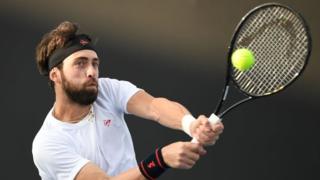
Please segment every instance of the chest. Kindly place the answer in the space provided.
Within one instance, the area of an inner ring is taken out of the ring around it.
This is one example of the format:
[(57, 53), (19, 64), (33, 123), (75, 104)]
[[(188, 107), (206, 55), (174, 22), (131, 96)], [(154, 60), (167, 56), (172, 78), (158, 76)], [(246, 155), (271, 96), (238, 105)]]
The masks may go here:
[(134, 156), (133, 146), (130, 133), (123, 118), (123, 114), (119, 114), (105, 110), (100, 110), (94, 112), (92, 117), (88, 121), (86, 125), (78, 129), (72, 133), (70, 138), (72, 138), (75, 143), (77, 153), (86, 158), (98, 164), (103, 164), (103, 166), (113, 164), (118, 161), (124, 158), (128, 155), (130, 156)]

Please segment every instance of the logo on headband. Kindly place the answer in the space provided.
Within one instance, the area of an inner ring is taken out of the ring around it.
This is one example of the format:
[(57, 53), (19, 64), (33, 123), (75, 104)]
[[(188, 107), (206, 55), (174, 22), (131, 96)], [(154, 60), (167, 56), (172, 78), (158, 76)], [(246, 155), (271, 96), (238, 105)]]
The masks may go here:
[(85, 39), (80, 39), (79, 43), (83, 46), (89, 43), (89, 41)]

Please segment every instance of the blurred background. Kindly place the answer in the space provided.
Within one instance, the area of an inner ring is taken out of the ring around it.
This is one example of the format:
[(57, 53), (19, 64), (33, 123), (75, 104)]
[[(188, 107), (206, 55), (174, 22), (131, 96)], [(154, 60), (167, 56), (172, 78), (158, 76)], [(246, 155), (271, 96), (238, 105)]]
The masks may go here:
[[(114, 78), (128, 80), (156, 96), (166, 97), (184, 104), (195, 116), (202, 114), (209, 115), (213, 110), (220, 96), (224, 81), (227, 51), (233, 31), (243, 15), (255, 6), (269, 1), (255, 0), (222, 1), (206, 0), (113, 0), (69, 1), (57, 0), (53, 1), (43, 0), (1, 0), (0, 5), (0, 32), (3, 36), (0, 44), (1, 54), (1, 128), (0, 135), (1, 141), (2, 167), (0, 179), (39, 179), (38, 172), (33, 163), (31, 151), (31, 144), (47, 113), (53, 104), (54, 99), (45, 77), (39, 76), (34, 59), (34, 51), (43, 34), (54, 28), (61, 22), (67, 20), (79, 23), (81, 32), (90, 33), (97, 44), (101, 60), (101, 75)], [(224, 121), (225, 131), (215, 146), (207, 148), (208, 153), (190, 170), (169, 170), (161, 179), (178, 179), (261, 180), (297, 180), (304, 179), (313, 180), (320, 179), (320, 140), (319, 105), (320, 95), (319, 72), (320, 68), (319, 55), (319, 3), (315, 0), (280, 0), (276, 1), (285, 4), (302, 13), (310, 26), (313, 39), (313, 50), (309, 64), (301, 78), (287, 90), (277, 95), (257, 100), (242, 106), (226, 116)], [(127, 123), (132, 135), (138, 160), (141, 160), (157, 147), (177, 141), (190, 140), (183, 132), (168, 129), (151, 122), (127, 115)]]

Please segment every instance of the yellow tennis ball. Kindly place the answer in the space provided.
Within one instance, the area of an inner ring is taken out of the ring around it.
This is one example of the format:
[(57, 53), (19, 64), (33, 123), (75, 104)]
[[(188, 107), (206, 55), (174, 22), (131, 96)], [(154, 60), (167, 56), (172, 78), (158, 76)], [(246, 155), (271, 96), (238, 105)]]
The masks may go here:
[(234, 51), (231, 58), (232, 64), (235, 68), (241, 71), (245, 71), (248, 70), (254, 65), (255, 61), (254, 55), (253, 52), (248, 49), (244, 48), (240, 48), (242, 49), (236, 49), (238, 50)]

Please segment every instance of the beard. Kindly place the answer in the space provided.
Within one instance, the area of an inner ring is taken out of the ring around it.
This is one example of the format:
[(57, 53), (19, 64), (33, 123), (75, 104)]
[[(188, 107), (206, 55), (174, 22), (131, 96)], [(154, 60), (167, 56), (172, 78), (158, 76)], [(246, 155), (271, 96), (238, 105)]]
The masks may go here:
[[(86, 83), (80, 86), (81, 87), (76, 86), (66, 79), (62, 71), (62, 87), (65, 92), (71, 101), (72, 101), (80, 105), (85, 106), (92, 104), (97, 98), (98, 92), (98, 85), (97, 80), (93, 79)], [(90, 86), (90, 84), (94, 84), (92, 83), (96, 84), (96, 88), (94, 89), (86, 89), (86, 86)]]

